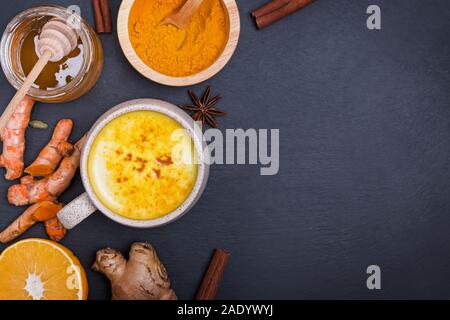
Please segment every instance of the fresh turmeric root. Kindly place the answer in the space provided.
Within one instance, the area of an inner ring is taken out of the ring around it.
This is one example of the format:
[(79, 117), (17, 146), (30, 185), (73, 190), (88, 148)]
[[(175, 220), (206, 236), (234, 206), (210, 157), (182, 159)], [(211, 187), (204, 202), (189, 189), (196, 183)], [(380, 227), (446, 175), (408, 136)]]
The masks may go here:
[(58, 168), (54, 173), (47, 177), (39, 180), (34, 179), (32, 176), (28, 176), (24, 177), (20, 180), (20, 184), (13, 185), (9, 187), (7, 196), (9, 203), (10, 203), (16, 206), (21, 206), (36, 203), (43, 201), (56, 201), (57, 197), (65, 191), (69, 186), (80, 164), (81, 150), (85, 143), (87, 137), (83, 136), (75, 145), (72, 155), (63, 159)]
[(16, 109), (12, 116), (9, 120), (4, 130), (1, 134), (1, 138), (3, 141), (3, 153), (0, 157), (0, 167), (6, 167), (6, 173), (5, 178), (8, 180), (14, 180), (20, 178), (22, 175), (24, 166), (23, 157), (25, 149), (25, 132), (30, 120), (30, 115), (35, 102), (30, 97), (25, 96)]
[(103, 273), (111, 282), (113, 300), (177, 300), (175, 292), (170, 287), (170, 282), (165, 268), (157, 256), (156, 252), (150, 244), (146, 243), (134, 243), (131, 247), (128, 262), (120, 252), (109, 248), (97, 251), (96, 261), (92, 267), (96, 271)]
[(46, 177), (52, 174), (58, 166), (62, 158), (70, 155), (74, 151), (74, 147), (69, 143), (67, 141), (71, 133), (73, 126), (72, 120), (68, 119), (63, 119), (59, 121), (54, 130), (53, 135), (50, 141), (39, 154), (36, 160), (29, 166), (25, 169), (25, 173), (35, 176)]
[(48, 201), (44, 201), (31, 206), (8, 227), (4, 231), (0, 233), (0, 243), (6, 243), (13, 240), (22, 234), (35, 224), (36, 222), (43, 221), (56, 217), (57, 213), (62, 209), (63, 205), (54, 202)]
[(54, 217), (44, 221), (46, 232), (50, 239), (57, 242), (61, 241), (65, 236), (67, 231), (61, 223), (57, 217)]

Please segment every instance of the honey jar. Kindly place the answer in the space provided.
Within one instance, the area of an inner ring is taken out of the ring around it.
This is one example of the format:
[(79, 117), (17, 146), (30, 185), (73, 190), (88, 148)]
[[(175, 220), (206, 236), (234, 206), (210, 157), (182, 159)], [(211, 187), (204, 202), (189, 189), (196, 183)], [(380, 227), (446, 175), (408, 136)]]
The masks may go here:
[[(77, 16), (77, 32), (79, 36), (77, 47), (66, 57), (59, 61), (48, 63), (39, 77), (27, 95), (38, 101), (53, 103), (66, 102), (76, 99), (85, 94), (95, 85), (101, 73), (103, 66), (103, 51), (99, 38), (90, 25), (83, 19)], [(40, 31), (44, 24), (50, 19), (56, 17), (68, 21), (73, 18), (73, 13), (64, 7), (52, 5), (46, 5), (25, 10), (18, 15), (8, 24), (2, 38), (0, 46), (0, 62), (6, 77), (13, 87), (18, 89), (39, 58), (36, 48)]]

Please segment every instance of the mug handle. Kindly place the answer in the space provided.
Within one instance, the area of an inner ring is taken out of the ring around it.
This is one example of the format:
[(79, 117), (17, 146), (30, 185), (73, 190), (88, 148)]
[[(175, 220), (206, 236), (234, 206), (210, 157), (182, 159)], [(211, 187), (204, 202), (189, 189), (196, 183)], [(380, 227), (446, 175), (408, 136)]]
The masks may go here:
[(59, 220), (63, 226), (67, 229), (71, 229), (79, 224), (88, 217), (94, 213), (97, 209), (90, 199), (87, 193), (83, 193), (67, 205), (61, 210), (57, 214)]

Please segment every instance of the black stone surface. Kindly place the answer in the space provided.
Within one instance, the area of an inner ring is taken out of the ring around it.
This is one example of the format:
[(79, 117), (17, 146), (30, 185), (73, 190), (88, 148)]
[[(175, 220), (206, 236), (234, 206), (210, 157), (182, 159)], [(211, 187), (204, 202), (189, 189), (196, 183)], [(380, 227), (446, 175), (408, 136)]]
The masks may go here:
[[(260, 176), (258, 166), (214, 166), (206, 192), (194, 209), (174, 224), (156, 230), (136, 230), (118, 225), (98, 213), (71, 232), (63, 241), (80, 259), (87, 270), (91, 299), (108, 299), (110, 295), (109, 283), (103, 276), (90, 270), (96, 250), (109, 246), (126, 252), (133, 241), (149, 241), (155, 246), (170, 275), (174, 287), (180, 298), (189, 299), (193, 297), (214, 248), (223, 247), (233, 253), (218, 297), (225, 299), (310, 298), (450, 298), (450, 146), (450, 2), (446, 0), (322, 0), (263, 31), (256, 30), (248, 14), (265, 0), (238, 0), (242, 22), (242, 34), (235, 56), (222, 72), (206, 83), (193, 87), (200, 92), (208, 84), (225, 95), (221, 105), (230, 115), (221, 121), (222, 128), (280, 128), (281, 166), (278, 176)], [(59, 118), (68, 117), (75, 120), (73, 139), (79, 138), (101, 114), (116, 104), (135, 98), (151, 97), (178, 103), (187, 102), (186, 89), (161, 86), (146, 80), (130, 66), (121, 51), (116, 35), (101, 35), (106, 59), (102, 77), (91, 92), (77, 101), (59, 105), (37, 105), (31, 118), (45, 120), (53, 127)], [(49, 139), (52, 130), (31, 130), (27, 131), (26, 163), (30, 162)], [(5, 195), (9, 183), (0, 178), (0, 228), (6, 227), (23, 209), (8, 205)], [(18, 0), (2, 6), (0, 17), (1, 30), (21, 10), (50, 1)], [(382, 31), (369, 31), (366, 27), (366, 7), (376, 3), (382, 8)], [(382, 272), (382, 291), (369, 291), (366, 287), (366, 267), (372, 264), (380, 265)], [(82, 0), (56, 0), (55, 4), (80, 6), (84, 17), (93, 24), (91, 1)], [(0, 77), (0, 103), (5, 107), (14, 92), (4, 77)], [(78, 176), (70, 188), (60, 199), (67, 202), (84, 191)], [(38, 224), (23, 237), (45, 237), (43, 227)], [(111, 5), (115, 20), (120, 1), (112, 0)]]

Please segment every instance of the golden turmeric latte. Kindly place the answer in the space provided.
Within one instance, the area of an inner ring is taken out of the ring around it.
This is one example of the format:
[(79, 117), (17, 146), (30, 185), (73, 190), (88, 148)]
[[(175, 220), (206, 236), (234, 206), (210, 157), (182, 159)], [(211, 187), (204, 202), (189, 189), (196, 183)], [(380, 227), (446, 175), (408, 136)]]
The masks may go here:
[(228, 39), (228, 20), (226, 12), (220, 0), (205, 0), (191, 18), (186, 31), (169, 24), (160, 24), (165, 18), (175, 12), (184, 4), (185, 0), (136, 0), (131, 10), (129, 21), (129, 32), (132, 45), (140, 58), (153, 69), (165, 75), (180, 77), (196, 74), (212, 65), (222, 52)]
[(89, 153), (87, 168), (89, 179), (95, 194), (106, 207), (113, 212), (129, 219), (138, 220), (149, 220), (159, 218), (177, 209), (189, 196), (196, 182), (198, 168), (193, 140), (177, 121), (161, 113), (150, 111), (135, 111), (120, 116), (109, 123), (102, 129), (95, 139)]

